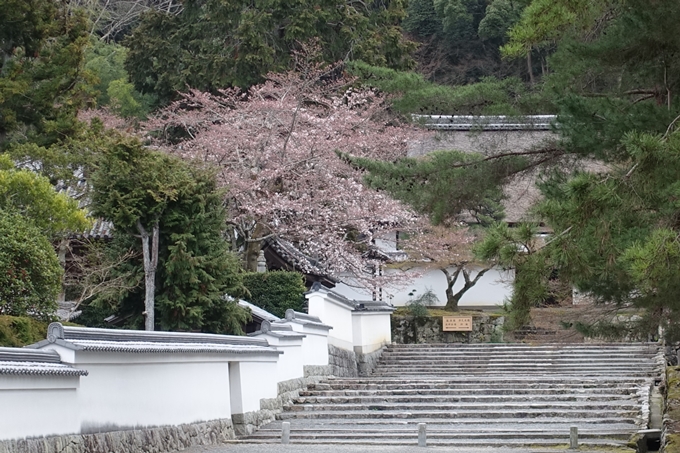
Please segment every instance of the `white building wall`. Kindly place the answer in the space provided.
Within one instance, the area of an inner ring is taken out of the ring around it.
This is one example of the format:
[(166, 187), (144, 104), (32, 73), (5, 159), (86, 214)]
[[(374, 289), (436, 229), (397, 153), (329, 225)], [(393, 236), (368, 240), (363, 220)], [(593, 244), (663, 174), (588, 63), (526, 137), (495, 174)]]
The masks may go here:
[[(504, 270), (500, 268), (493, 268), (486, 273), (473, 288), (467, 291), (459, 303), (460, 307), (489, 307), (502, 306), (505, 300), (512, 295), (512, 282), (514, 278), (514, 272)], [(410, 300), (423, 294), (429, 289), (435, 293), (439, 301), (439, 306), (444, 306), (446, 302), (446, 278), (442, 272), (438, 270), (426, 271), (416, 278), (412, 279), (406, 272), (387, 268), (386, 273), (403, 273), (403, 281), (410, 282), (399, 288), (382, 288), (383, 300), (396, 306), (406, 306)], [(340, 283), (333, 290), (349, 299), (360, 300), (372, 296), (368, 290), (363, 291)], [(464, 282), (462, 274), (454, 287), (454, 293), (463, 287)], [(471, 275), (473, 279), (476, 272)]]
[(278, 378), (277, 369), (277, 362), (275, 358), (274, 360), (265, 361), (239, 362), (237, 368), (240, 374), (239, 380), (241, 388), (240, 393), (241, 400), (240, 407), (233, 406), (233, 413), (238, 415), (260, 410), (260, 400), (267, 398), (275, 398), (278, 394), (278, 383), (281, 379)]
[(375, 312), (367, 311), (356, 311), (352, 313), (354, 344), (354, 351), (358, 353), (366, 354), (377, 350), (384, 346), (391, 343), (391, 312), (387, 311), (379, 311)]
[(81, 424), (83, 433), (137, 428), (152, 426), (183, 424), (218, 419), (227, 419), (231, 417), (229, 387), (229, 369), (227, 360), (220, 361), (204, 356), (176, 354), (130, 354), (79, 352), (76, 367), (89, 370), (89, 377), (81, 382), (78, 398), (81, 409)]
[(327, 328), (323, 328), (301, 322), (292, 321), (287, 323), (292, 327), (294, 331), (305, 335), (302, 344), (302, 354), (304, 365), (328, 365), (328, 341), (329, 331)]
[(77, 434), (80, 430), (80, 421), (77, 394), (80, 377), (74, 376), (5, 375), (0, 375), (0, 440), (7, 440), (43, 436)]
[(305, 364), (303, 350), (303, 342), (304, 338), (294, 338), (278, 337), (264, 333), (259, 336), (265, 338), (270, 345), (283, 352), (279, 357), (277, 364), (277, 377), (278, 381), (283, 381), (291, 379), (300, 378), (304, 376), (304, 366)]
[(326, 290), (320, 290), (307, 293), (308, 303), (308, 313), (321, 319), (322, 323), (332, 326), (333, 328), (328, 335), (328, 343), (337, 347), (348, 350), (353, 350), (353, 336), (352, 307)]

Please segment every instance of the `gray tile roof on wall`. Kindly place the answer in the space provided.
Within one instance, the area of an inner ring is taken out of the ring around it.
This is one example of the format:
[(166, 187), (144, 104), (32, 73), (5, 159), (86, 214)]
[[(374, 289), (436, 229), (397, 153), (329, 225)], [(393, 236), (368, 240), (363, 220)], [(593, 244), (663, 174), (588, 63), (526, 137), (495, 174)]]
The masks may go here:
[(304, 325), (309, 325), (327, 329), (329, 330), (333, 328), (332, 327), (323, 323), (319, 317), (299, 312), (292, 309), (287, 309), (286, 312), (285, 320), (295, 322)]
[(258, 318), (261, 320), (266, 320), (272, 322), (279, 321), (280, 318), (269, 312), (251, 303), (244, 300), (239, 300), (238, 304), (242, 307), (250, 309), (254, 317)]
[(461, 131), (478, 130), (482, 131), (503, 130), (507, 131), (514, 130), (551, 130), (556, 120), (556, 115), (533, 115), (511, 116), (500, 115), (490, 116), (450, 115), (412, 115), (414, 120), (422, 124), (429, 129), (438, 130), (454, 130)]
[(120, 330), (76, 327), (64, 326), (59, 323), (51, 323), (48, 328), (48, 339), (29, 347), (39, 348), (52, 343), (75, 350), (113, 352), (138, 353), (217, 353), (248, 354), (252, 353), (276, 355), (280, 353), (271, 347), (265, 339), (240, 336), (177, 332)]
[(248, 335), (252, 336), (256, 336), (264, 334), (270, 335), (277, 338), (300, 339), (307, 337), (304, 334), (294, 331), (290, 325), (281, 321), (275, 322), (265, 321), (261, 323), (261, 329)]
[(65, 364), (61, 363), (60, 357), (55, 351), (40, 351), (24, 348), (8, 348), (0, 347), (0, 375), (36, 375), (59, 376), (84, 376), (89, 373), (85, 370), (77, 369)]

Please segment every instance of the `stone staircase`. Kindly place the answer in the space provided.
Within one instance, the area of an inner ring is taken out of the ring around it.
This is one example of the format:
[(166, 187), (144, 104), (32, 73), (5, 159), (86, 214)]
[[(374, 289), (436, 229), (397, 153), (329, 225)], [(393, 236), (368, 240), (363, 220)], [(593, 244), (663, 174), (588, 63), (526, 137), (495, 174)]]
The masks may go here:
[(657, 344), (559, 344), (534, 346), (523, 344), (429, 344), (425, 345), (393, 345), (385, 349), (379, 364), (371, 376), (355, 378), (334, 378), (312, 385), (270, 423), (244, 441), (248, 442), (281, 443), (282, 421), (290, 422), (292, 444), (318, 444), (417, 445), (418, 423), (427, 423), (427, 446), (520, 448), (524, 447), (563, 448), (569, 445), (570, 427), (577, 426), (580, 445), (604, 449), (625, 445), (630, 437), (639, 430), (647, 428), (650, 415), (650, 393), (660, 379), (664, 363)]

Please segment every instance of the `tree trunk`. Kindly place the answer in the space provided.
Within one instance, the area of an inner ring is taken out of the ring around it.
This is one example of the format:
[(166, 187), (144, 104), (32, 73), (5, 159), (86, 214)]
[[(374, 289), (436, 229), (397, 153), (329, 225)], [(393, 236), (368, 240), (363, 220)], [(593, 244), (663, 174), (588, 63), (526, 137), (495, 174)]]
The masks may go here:
[(534, 85), (535, 82), (533, 72), (532, 65), (533, 67), (531, 53), (531, 48), (527, 53), (527, 66), (530, 84)]
[(57, 297), (57, 304), (65, 302), (65, 295), (66, 287), (65, 289), (66, 270), (66, 254), (68, 249), (69, 243), (69, 238), (62, 238), (59, 244), (58, 251), (58, 259), (61, 266), (64, 271), (61, 281), (61, 287), (59, 295)]
[(150, 331), (154, 331), (155, 317), (155, 275), (157, 267), (158, 257), (158, 248), (159, 222), (157, 221), (153, 224), (151, 239), (151, 247), (149, 243), (150, 236), (139, 220), (137, 222), (137, 228), (141, 236), (142, 244), (145, 279), (145, 330)]
[(249, 272), (257, 272), (257, 260), (261, 249), (262, 241), (258, 239), (263, 236), (265, 229), (258, 223), (255, 227), (251, 235), (246, 244), (244, 260), (244, 267)]
[[(442, 269), (447, 278), (447, 286), (446, 290), (447, 302), (445, 309), (451, 311), (458, 311), (459, 309), (458, 305), (463, 296), (470, 288), (474, 287), (484, 274), (494, 266), (489, 266), (479, 271), (473, 280), (470, 277), (470, 272), (461, 265), (452, 275), (446, 270)], [(454, 294), (453, 289), (458, 277), (462, 273), (465, 282), (462, 288)]]

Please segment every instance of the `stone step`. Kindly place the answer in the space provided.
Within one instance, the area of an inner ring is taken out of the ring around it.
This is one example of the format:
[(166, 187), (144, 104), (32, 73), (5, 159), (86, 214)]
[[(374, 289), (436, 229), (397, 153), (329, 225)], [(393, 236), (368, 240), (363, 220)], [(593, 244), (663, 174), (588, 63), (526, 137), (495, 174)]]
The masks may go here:
[(538, 419), (568, 416), (575, 419), (587, 417), (592, 418), (599, 416), (607, 418), (618, 418), (622, 420), (636, 420), (640, 415), (640, 411), (636, 409), (628, 411), (624, 409), (610, 408), (597, 408), (587, 411), (581, 409), (563, 408), (529, 408), (523, 407), (509, 410), (505, 408), (493, 411), (483, 409), (477, 410), (472, 409), (464, 410), (459, 409), (451, 410), (432, 409), (428, 410), (412, 410), (408, 408), (395, 408), (388, 410), (335, 410), (325, 411), (317, 410), (285, 411), (276, 415), (277, 420), (285, 420), (295, 418), (302, 418), (331, 419), (336, 418), (349, 419), (368, 419), (381, 418), (408, 419), (416, 417), (427, 418), (444, 418), (448, 419), (472, 417), (472, 418), (501, 419), (529, 418)]
[[(420, 370), (375, 370), (371, 376), (383, 377), (404, 377), (421, 376), (425, 378), (428, 376), (435, 377), (458, 376), (470, 376), (471, 379), (479, 375), (483, 376), (493, 374), (498, 376), (503, 375), (512, 376), (518, 373), (528, 374), (540, 376), (549, 371), (547, 368), (537, 368), (535, 369), (525, 368), (518, 370), (491, 367), (481, 368), (460, 368), (455, 370), (434, 368), (426, 371)], [(569, 376), (584, 376), (588, 377), (603, 376), (614, 374), (623, 376), (644, 377), (656, 375), (657, 371), (631, 371), (611, 369), (579, 369), (556, 369), (554, 374)]]
[[(508, 439), (489, 437), (477, 439), (460, 438), (446, 439), (428, 439), (427, 447), (464, 447), (468, 452), (467, 448), (512, 448), (531, 447), (532, 451), (537, 447), (556, 449), (565, 449), (569, 444), (569, 436), (553, 439), (546, 439), (538, 437), (532, 437), (517, 439)], [(321, 439), (308, 439), (291, 437), (291, 444), (295, 445), (314, 444), (333, 445), (398, 446), (417, 445), (417, 436), (409, 439), (382, 439), (378, 437), (370, 439), (333, 438)], [(627, 441), (612, 439), (586, 439), (579, 442), (580, 446), (588, 448), (596, 448), (600, 451), (610, 451), (626, 446)], [(246, 443), (281, 443), (280, 437), (276, 438), (248, 438)]]
[[(427, 437), (428, 441), (436, 439), (451, 439), (456, 440), (463, 438), (470, 440), (488, 438), (490, 434), (497, 439), (524, 439), (531, 438), (554, 439), (569, 439), (569, 429), (549, 431), (535, 428), (521, 430), (493, 429), (482, 431), (466, 430), (468, 431), (433, 429), (428, 426)], [(415, 426), (408, 429), (384, 429), (377, 433), (372, 430), (350, 429), (291, 429), (291, 439), (338, 439), (345, 438), (354, 440), (365, 439), (412, 439), (417, 438), (418, 428)], [(621, 430), (608, 429), (604, 430), (579, 430), (579, 439), (600, 439), (604, 438), (622, 440), (627, 440), (630, 436), (629, 430)], [(282, 430), (272, 429), (262, 429), (250, 436), (251, 439), (264, 438), (280, 438)]]
[(634, 404), (640, 404), (635, 395), (630, 395), (612, 394), (595, 394), (579, 395), (571, 393), (556, 395), (552, 394), (532, 395), (431, 395), (368, 395), (346, 396), (301, 396), (292, 400), (296, 404), (365, 404), (388, 403), (392, 404), (427, 403), (478, 403), (495, 404), (535, 402), (581, 402), (610, 401), (621, 402), (628, 401)]
[(637, 372), (644, 371), (642, 372), (654, 371), (653, 367), (646, 366), (643, 364), (616, 364), (612, 363), (594, 364), (587, 364), (579, 362), (571, 363), (567, 363), (558, 361), (548, 362), (493, 362), (489, 361), (483, 362), (475, 362), (429, 361), (421, 363), (408, 361), (401, 364), (380, 364), (376, 371), (402, 369), (426, 371), (432, 369), (468, 369), (472, 370), (477, 369), (495, 368), (502, 369), (515, 369), (519, 370), (524, 369), (534, 370), (538, 369), (551, 370), (594, 370), (601, 371), (609, 369), (618, 371)]
[(573, 343), (569, 344), (557, 343), (547, 343), (538, 345), (534, 345), (523, 343), (434, 343), (412, 344), (398, 344), (394, 343), (387, 346), (387, 350), (440, 349), (457, 349), (480, 350), (490, 349), (493, 350), (514, 349), (539, 350), (592, 350), (596, 351), (609, 350), (656, 350), (660, 348), (659, 343), (653, 342), (642, 342), (638, 343)]
[(359, 378), (333, 378), (311, 385), (269, 424), (247, 440), (256, 443), (280, 443), (282, 421), (291, 423), (291, 444), (417, 445), (418, 423), (427, 423), (428, 446), (459, 448), (567, 448), (569, 441), (569, 431), (572, 426), (579, 427), (579, 445), (603, 451), (624, 445), (630, 435), (645, 427), (648, 409), (645, 400), (661, 368), (657, 344), (613, 345), (556, 345), (498, 344), (494, 345), (393, 345), (385, 350), (372, 376)]
[(512, 409), (537, 411), (542, 410), (554, 410), (564, 409), (584, 411), (597, 411), (610, 409), (615, 409), (623, 411), (638, 411), (639, 402), (632, 400), (582, 401), (537, 401), (527, 398), (524, 402), (515, 400), (503, 402), (496, 400), (477, 402), (457, 403), (446, 401), (410, 401), (405, 403), (398, 401), (367, 403), (342, 403), (338, 402), (325, 404), (311, 404), (307, 403), (297, 404), (287, 407), (285, 411), (323, 411), (327, 412), (340, 411), (392, 411), (404, 409), (410, 412), (421, 411), (446, 411), (458, 413), (470, 411), (489, 411), (508, 410)]
[(340, 391), (344, 390), (359, 391), (400, 391), (453, 390), (473, 390), (490, 391), (496, 389), (504, 389), (520, 391), (525, 390), (552, 390), (561, 391), (565, 390), (614, 389), (628, 390), (652, 384), (646, 380), (641, 379), (634, 382), (620, 382), (604, 381), (592, 383), (585, 382), (581, 383), (575, 382), (558, 382), (550, 383), (544, 382), (510, 381), (504, 382), (500, 380), (488, 381), (480, 379), (478, 384), (468, 379), (464, 382), (456, 381), (444, 381), (432, 379), (431, 381), (423, 380), (419, 382), (410, 382), (400, 383), (395, 381), (357, 382), (324, 382), (308, 386), (309, 391)]
[[(492, 357), (488, 356), (480, 357), (476, 355), (473, 357), (468, 357), (457, 355), (442, 354), (410, 355), (391, 355), (381, 358), (377, 365), (388, 365), (392, 363), (415, 362), (458, 362), (465, 361), (466, 363), (503, 362), (521, 363), (544, 362), (575, 363), (591, 363), (594, 357), (560, 356), (556, 355), (536, 356), (519, 355), (515, 356), (501, 355)], [(639, 356), (619, 357), (606, 356), (598, 359), (598, 363), (627, 364), (641, 364), (648, 365), (650, 362), (650, 357)]]
[(525, 387), (493, 386), (475, 386), (469, 385), (451, 388), (403, 389), (351, 389), (329, 390), (306, 390), (298, 392), (300, 397), (342, 397), (371, 396), (379, 397), (386, 396), (404, 397), (425, 395), (434, 396), (468, 397), (483, 396), (519, 396), (524, 397), (528, 395), (583, 396), (604, 397), (633, 395), (638, 392), (639, 387), (628, 386), (622, 387), (605, 386), (598, 388), (587, 388), (568, 386), (537, 387), (529, 388)]
[[(418, 423), (425, 423), (431, 429), (470, 431), (494, 431), (499, 429), (516, 430), (536, 430), (538, 422), (541, 428), (549, 430), (569, 430), (571, 426), (576, 426), (580, 430), (588, 430), (601, 431), (609, 429), (614, 430), (628, 430), (635, 429), (636, 425), (632, 420), (621, 420), (617, 418), (583, 418), (575, 419), (560, 417), (536, 419), (523, 418), (512, 420), (493, 420), (477, 418), (437, 419), (415, 417), (407, 420), (373, 419), (293, 419), (287, 420), (290, 424), (292, 429), (321, 429), (345, 429), (350, 430), (357, 429), (381, 431), (387, 429), (417, 429)], [(267, 429), (280, 430), (284, 421), (276, 420), (267, 425)]]

